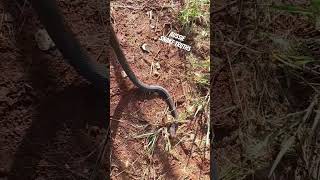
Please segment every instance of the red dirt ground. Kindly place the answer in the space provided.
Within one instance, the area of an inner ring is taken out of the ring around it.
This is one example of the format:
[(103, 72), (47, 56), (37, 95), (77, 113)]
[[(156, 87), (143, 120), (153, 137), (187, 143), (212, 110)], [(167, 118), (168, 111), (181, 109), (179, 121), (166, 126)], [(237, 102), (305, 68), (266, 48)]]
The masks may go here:
[[(111, 127), (113, 143), (112, 148), (112, 170), (111, 174), (113, 179), (151, 179), (155, 178), (164, 179), (209, 179), (209, 151), (204, 158), (200, 148), (195, 147), (191, 148), (193, 144), (187, 141), (179, 144), (170, 152), (166, 152), (164, 148), (165, 141), (163, 137), (160, 138), (155, 148), (154, 156), (148, 155), (145, 149), (146, 141), (142, 139), (133, 138), (139, 135), (154, 131), (158, 128), (164, 126), (168, 121), (164, 112), (167, 107), (164, 101), (157, 96), (152, 96), (138, 92), (129, 80), (121, 75), (121, 69), (115, 60), (111, 60), (111, 90), (110, 94), (111, 100)], [(187, 73), (187, 64), (185, 56), (188, 52), (163, 43), (158, 40), (161, 35), (166, 35), (173, 27), (172, 31), (179, 32), (179, 27), (177, 19), (177, 10), (182, 6), (179, 1), (174, 3), (175, 8), (166, 8), (164, 4), (169, 5), (171, 1), (161, 0), (163, 1), (120, 1), (112, 2), (111, 7), (111, 15), (114, 21), (113, 25), (128, 60), (133, 70), (140, 80), (148, 84), (156, 84), (165, 87), (170, 93), (178, 105), (178, 111), (182, 112), (186, 106), (186, 95), (189, 84), (186, 79)], [(197, 122), (190, 122), (178, 130), (178, 138), (172, 141), (173, 145), (186, 134), (191, 136), (197, 134)], [(160, 76), (156, 76), (150, 71), (152, 63), (160, 63)], [(151, 53), (144, 53), (140, 47), (144, 42), (151, 46)], [(147, 13), (152, 11), (154, 18), (151, 21)], [(201, 139), (200, 135), (196, 136)]]
[[(55, 49), (44, 52), (39, 50), (34, 39), (34, 34), (41, 26), (33, 10), (28, 3), (25, 7), (19, 6), (13, 1), (1, 1), (0, 15), (9, 14), (15, 19), (11, 21), (1, 21), (0, 48), (0, 67), (0, 179), (15, 179), (19, 180), (28, 179), (87, 179), (96, 159), (96, 150), (106, 132), (107, 121), (106, 117), (107, 111), (104, 95), (96, 93), (90, 85), (79, 77), (64, 61), (59, 52)], [(68, 22), (75, 33), (92, 58), (96, 59), (101, 54), (99, 61), (107, 62), (106, 43), (106, 29), (100, 22), (96, 1), (74, 1), (70, 2), (58, 1)]]

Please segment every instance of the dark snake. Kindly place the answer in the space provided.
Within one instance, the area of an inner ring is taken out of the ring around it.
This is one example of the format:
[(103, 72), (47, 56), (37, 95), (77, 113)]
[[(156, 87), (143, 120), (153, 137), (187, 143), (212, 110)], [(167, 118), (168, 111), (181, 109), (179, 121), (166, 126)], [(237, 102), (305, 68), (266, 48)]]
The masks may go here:
[[(44, 26), (56, 46), (70, 65), (82, 76), (90, 82), (101, 91), (105, 91), (109, 86), (109, 75), (108, 66), (97, 62), (89, 58), (88, 54), (82, 49), (80, 44), (64, 20), (64, 19), (55, 0), (31, 0), (32, 5), (39, 17), (41, 22)], [(142, 82), (137, 78), (127, 62), (118, 40), (112, 27), (110, 28), (110, 44), (114, 51), (120, 64), (127, 75), (134, 85), (144, 92), (156, 92), (166, 101), (172, 116), (176, 119), (179, 117), (174, 103), (168, 91), (161, 86), (155, 85), (148, 85)], [(211, 178), (217, 180), (216, 167), (215, 161), (213, 160)], [(176, 130), (177, 128), (177, 123), (173, 123), (169, 128)]]
[[(32, 5), (38, 15), (41, 22), (44, 26), (56, 46), (70, 65), (73, 66), (76, 71), (100, 90), (105, 91), (109, 86), (109, 71), (107, 65), (99, 63), (89, 58), (88, 54), (82, 49), (80, 44), (64, 20), (64, 19), (55, 0), (31, 0)], [(134, 85), (144, 92), (156, 92), (166, 101), (172, 116), (176, 119), (179, 117), (174, 103), (168, 91), (163, 87), (155, 85), (148, 85), (142, 82), (137, 78), (127, 62), (118, 40), (112, 27), (110, 28), (110, 44), (117, 56), (117, 59), (125, 72)], [(177, 128), (175, 122), (171, 127)]]

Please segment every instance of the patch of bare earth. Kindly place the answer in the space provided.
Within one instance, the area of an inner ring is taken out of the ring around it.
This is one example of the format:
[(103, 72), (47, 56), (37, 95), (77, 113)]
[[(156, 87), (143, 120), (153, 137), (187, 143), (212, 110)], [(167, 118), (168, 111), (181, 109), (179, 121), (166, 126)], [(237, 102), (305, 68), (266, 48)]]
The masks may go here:
[[(166, 148), (169, 144), (166, 138), (168, 135), (165, 130), (160, 132), (157, 136), (157, 141), (153, 147), (149, 148), (153, 153), (148, 152), (148, 145), (152, 136), (141, 138), (141, 135), (156, 131), (171, 121), (167, 111), (167, 106), (163, 100), (156, 95), (144, 94), (138, 91), (132, 84), (127, 77), (123, 75), (121, 68), (115, 59), (111, 59), (110, 76), (111, 76), (110, 103), (112, 148), (111, 163), (111, 179), (209, 179), (209, 151), (201, 149), (204, 143), (205, 129), (205, 124), (199, 125), (200, 121), (187, 121), (179, 127), (176, 139), (170, 139), (171, 150), (166, 152)], [(160, 35), (166, 35), (171, 31), (179, 32), (180, 29), (177, 20), (177, 14), (182, 6), (179, 2), (162, 0), (163, 1), (117, 1), (111, 2), (111, 10), (113, 25), (123, 50), (132, 69), (140, 80), (148, 84), (156, 84), (165, 87), (170, 93), (177, 105), (178, 112), (184, 112), (187, 105), (187, 97), (192, 91), (192, 86), (187, 79), (187, 64), (185, 56), (188, 52), (169, 45), (159, 41)], [(145, 43), (150, 46), (150, 53), (144, 52), (140, 47)], [(160, 64), (160, 68), (155, 72), (155, 65)], [(152, 15), (150, 19), (150, 11)]]

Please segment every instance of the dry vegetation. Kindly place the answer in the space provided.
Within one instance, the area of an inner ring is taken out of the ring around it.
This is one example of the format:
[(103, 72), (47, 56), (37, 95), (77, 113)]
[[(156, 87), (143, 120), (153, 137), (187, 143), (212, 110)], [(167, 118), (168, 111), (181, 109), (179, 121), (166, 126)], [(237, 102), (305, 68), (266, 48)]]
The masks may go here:
[(309, 179), (313, 180), (320, 179), (320, 170), (319, 121), (320, 117), (319, 110), (319, 51), (320, 47), (319, 38), (319, 1), (284, 1), (280, 2), (271, 0), (263, 1), (254, 1), (236, 0), (231, 2), (215, 1), (211, 7), (211, 30), (213, 34), (213, 39), (211, 52), (212, 62), (212, 106), (213, 130), (215, 137), (214, 144), (219, 177), (223, 180), (256, 179), (291, 179), (300, 180)]

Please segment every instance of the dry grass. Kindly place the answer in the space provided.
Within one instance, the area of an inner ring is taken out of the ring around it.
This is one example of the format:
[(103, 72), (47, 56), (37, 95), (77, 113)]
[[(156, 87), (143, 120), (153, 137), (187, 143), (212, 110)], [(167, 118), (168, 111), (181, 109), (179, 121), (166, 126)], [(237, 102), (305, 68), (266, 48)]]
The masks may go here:
[[(229, 83), (232, 88), (233, 100), (234, 104), (226, 105), (224, 109), (230, 109), (228, 113), (213, 109), (214, 114), (219, 113), (223, 115), (213, 120), (220, 122), (224, 119), (230, 118), (230, 114), (236, 114), (236, 121), (232, 124), (233, 132), (216, 142), (217, 150), (219, 175), (221, 179), (264, 179), (268, 177), (272, 179), (319, 179), (320, 175), (319, 163), (320, 159), (316, 152), (320, 150), (317, 140), (319, 126), (318, 97), (319, 87), (318, 82), (317, 57), (310, 48), (310, 44), (314, 47), (320, 47), (316, 41), (309, 42), (316, 37), (307, 31), (304, 35), (309, 37), (300, 36), (296, 33), (308, 27), (315, 31), (315, 25), (313, 20), (300, 14), (293, 14), (287, 11), (280, 11), (272, 7), (273, 4), (281, 5), (277, 2), (269, 0), (252, 2), (240, 1), (227, 6), (224, 2), (218, 2), (213, 6), (211, 24), (214, 35), (213, 56), (224, 60), (214, 68), (224, 70), (218, 71), (213, 70), (213, 76), (221, 76), (221, 72), (231, 77)], [(219, 147), (219, 144), (225, 144), (230, 138), (234, 139), (236, 152), (227, 152), (227, 147)], [(309, 7), (309, 3), (300, 1), (291, 5)], [(217, 128), (217, 124), (213, 124), (213, 129)]]

